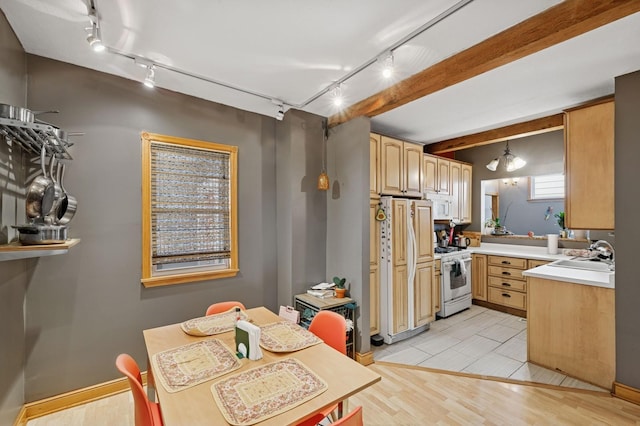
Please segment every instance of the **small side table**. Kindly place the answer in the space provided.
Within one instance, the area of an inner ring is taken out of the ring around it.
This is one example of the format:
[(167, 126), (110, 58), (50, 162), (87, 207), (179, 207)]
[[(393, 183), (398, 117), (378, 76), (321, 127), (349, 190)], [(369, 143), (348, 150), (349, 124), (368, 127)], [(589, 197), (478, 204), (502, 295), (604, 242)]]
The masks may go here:
[(355, 311), (357, 306), (356, 301), (348, 297), (342, 298), (337, 298), (333, 297), (325, 298), (320, 298), (306, 294), (294, 295), (294, 308), (300, 312), (300, 325), (308, 329), (312, 319), (321, 310), (328, 310), (336, 312), (352, 322), (353, 328), (347, 334), (347, 338), (346, 347), (348, 356), (354, 359), (356, 354), (354, 340), (356, 323), (355, 320)]

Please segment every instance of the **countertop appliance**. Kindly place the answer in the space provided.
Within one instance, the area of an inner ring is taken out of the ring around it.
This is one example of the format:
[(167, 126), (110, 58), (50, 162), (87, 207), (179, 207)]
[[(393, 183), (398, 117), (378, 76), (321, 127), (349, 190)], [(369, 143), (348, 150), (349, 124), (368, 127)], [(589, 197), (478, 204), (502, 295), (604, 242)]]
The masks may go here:
[(445, 248), (441, 247), (436, 247), (435, 252), (440, 254), (441, 258), (441, 310), (436, 314), (440, 318), (447, 317), (470, 307), (472, 303), (471, 284), (471, 253), (465, 249), (457, 247), (450, 246)]
[(416, 325), (416, 307), (414, 289), (414, 280), (416, 273), (434, 262), (432, 205), (430, 201), (387, 197), (381, 197), (380, 202), (387, 218), (381, 222), (380, 279), (381, 297), (380, 312), (381, 318), (380, 333), (385, 343), (390, 344), (413, 336), (429, 328), (429, 324)]

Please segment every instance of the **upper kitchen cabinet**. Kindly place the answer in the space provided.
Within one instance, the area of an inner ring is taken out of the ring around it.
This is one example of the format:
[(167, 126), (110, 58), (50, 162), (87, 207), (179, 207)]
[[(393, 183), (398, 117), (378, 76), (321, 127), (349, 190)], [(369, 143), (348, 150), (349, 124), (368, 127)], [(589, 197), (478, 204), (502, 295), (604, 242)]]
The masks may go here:
[(394, 195), (412, 197), (422, 197), (422, 163), (423, 149), (421, 145), (402, 141), (381, 135), (380, 143), (381, 185), (380, 193), (384, 195)]
[(614, 229), (614, 100), (607, 100), (598, 103), (565, 111), (565, 214), (565, 224), (569, 229)]
[(381, 137), (380, 135), (371, 133), (370, 136), (370, 198), (380, 198), (380, 141)]
[(460, 192), (459, 208), (460, 216), (460, 223), (471, 223), (472, 217), (472, 165), (463, 163), (461, 167)]
[(423, 154), (423, 186), (424, 192), (431, 193), (437, 193), (443, 195), (451, 195), (451, 185), (450, 160), (427, 154)]

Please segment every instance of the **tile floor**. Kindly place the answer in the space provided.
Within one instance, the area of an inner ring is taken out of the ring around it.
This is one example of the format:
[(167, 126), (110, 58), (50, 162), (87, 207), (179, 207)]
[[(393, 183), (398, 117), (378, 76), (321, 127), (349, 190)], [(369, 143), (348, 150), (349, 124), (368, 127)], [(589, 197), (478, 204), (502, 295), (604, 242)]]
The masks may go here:
[(432, 323), (429, 330), (411, 338), (391, 345), (373, 346), (374, 360), (420, 366), (451, 371), (462, 372), (577, 388), (607, 392), (606, 390), (572, 378), (555, 371), (546, 369), (526, 362), (527, 352), (526, 319), (474, 305), (471, 308), (444, 319), (440, 319)]

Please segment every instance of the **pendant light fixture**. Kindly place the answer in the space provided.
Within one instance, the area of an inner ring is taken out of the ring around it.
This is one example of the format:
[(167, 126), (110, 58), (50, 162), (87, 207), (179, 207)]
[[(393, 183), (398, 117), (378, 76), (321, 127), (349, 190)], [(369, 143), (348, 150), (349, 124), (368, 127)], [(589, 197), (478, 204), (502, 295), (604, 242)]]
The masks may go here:
[(507, 172), (511, 172), (520, 169), (526, 165), (526, 161), (519, 157), (514, 155), (510, 151), (509, 146), (507, 141), (505, 150), (503, 156), (494, 159), (489, 162), (486, 166), (490, 171), (496, 171), (499, 164), (501, 158), (504, 160), (504, 167)]
[(317, 186), (318, 190), (326, 191), (330, 188), (329, 178), (326, 172), (326, 164), (325, 160), (326, 156), (326, 145), (328, 137), (328, 129), (327, 122), (326, 118), (323, 122), (323, 133), (322, 156), (322, 169), (320, 174), (318, 180)]

